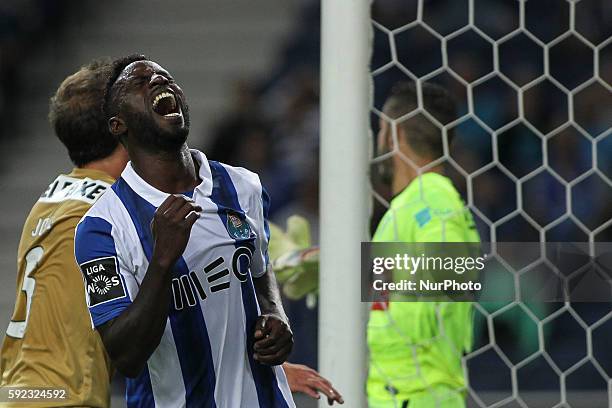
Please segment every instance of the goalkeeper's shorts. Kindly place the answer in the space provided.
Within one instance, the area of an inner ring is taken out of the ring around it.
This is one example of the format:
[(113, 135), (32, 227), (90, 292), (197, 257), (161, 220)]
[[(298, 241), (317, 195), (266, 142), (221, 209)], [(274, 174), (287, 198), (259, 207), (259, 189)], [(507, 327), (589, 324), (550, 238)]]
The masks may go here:
[(435, 386), (428, 390), (420, 393), (416, 393), (407, 400), (378, 400), (371, 398), (368, 399), (369, 408), (465, 408), (465, 397), (463, 393), (446, 386)]

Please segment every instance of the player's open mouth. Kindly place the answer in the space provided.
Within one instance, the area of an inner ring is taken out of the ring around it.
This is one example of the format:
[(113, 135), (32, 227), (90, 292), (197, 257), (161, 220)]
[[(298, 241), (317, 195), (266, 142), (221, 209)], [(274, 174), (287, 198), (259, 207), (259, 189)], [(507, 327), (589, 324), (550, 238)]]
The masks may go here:
[(176, 118), (180, 118), (182, 115), (181, 110), (177, 101), (176, 97), (172, 92), (165, 91), (155, 96), (152, 102), (152, 108), (154, 112), (164, 117), (169, 119)]

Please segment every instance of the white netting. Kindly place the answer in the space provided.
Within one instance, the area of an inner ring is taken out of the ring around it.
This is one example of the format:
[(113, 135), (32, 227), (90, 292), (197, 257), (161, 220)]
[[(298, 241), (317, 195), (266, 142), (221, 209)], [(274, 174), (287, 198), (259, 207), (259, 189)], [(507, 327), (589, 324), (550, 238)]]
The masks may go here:
[[(371, 73), (374, 84), (374, 99), (371, 109), (374, 129), (379, 118), (391, 124), (397, 145), (397, 124), (421, 113), (441, 130), (445, 154), (432, 164), (448, 163), (452, 177), (475, 217), (483, 241), (578, 241), (586, 243), (592, 256), (597, 242), (612, 241), (612, 60), (612, 6), (609, 1), (537, 0), (414, 0), (380, 0), (373, 3), (374, 48)], [(540, 304), (511, 301), (476, 305), (475, 347), (461, 360), (468, 379), (467, 392), (468, 405), (484, 407), (605, 406), (612, 404), (612, 352), (606, 351), (612, 341), (612, 310), (609, 303), (588, 304), (560, 303)], [(443, 83), (459, 101), (460, 113), (449, 123), (441, 123), (424, 108), (420, 92), (418, 109), (393, 121), (382, 112), (382, 105), (391, 86), (399, 80), (415, 82), (418, 90), (424, 82)], [(559, 267), (542, 255), (526, 260), (521, 269), (540, 264), (558, 272)], [(384, 207), (389, 207), (388, 192), (372, 190), (373, 197)], [(400, 153), (397, 148), (390, 154), (372, 158), (373, 165)], [(458, 134), (450, 147), (446, 135), (451, 128)], [(503, 267), (512, 268), (499, 254), (493, 254)], [(509, 281), (512, 292), (520, 282), (514, 278)], [(507, 282), (499, 282), (499, 290), (507, 289)], [(369, 364), (376, 370), (376, 360)]]

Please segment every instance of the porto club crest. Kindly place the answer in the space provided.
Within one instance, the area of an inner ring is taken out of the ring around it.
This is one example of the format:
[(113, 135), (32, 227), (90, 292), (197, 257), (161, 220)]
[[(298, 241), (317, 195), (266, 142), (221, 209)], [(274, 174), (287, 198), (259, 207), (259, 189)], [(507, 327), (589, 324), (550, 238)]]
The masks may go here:
[(235, 212), (227, 212), (227, 218), (226, 227), (230, 236), (235, 239), (240, 240), (249, 239), (251, 236), (251, 230), (250, 226), (243, 215), (239, 213)]

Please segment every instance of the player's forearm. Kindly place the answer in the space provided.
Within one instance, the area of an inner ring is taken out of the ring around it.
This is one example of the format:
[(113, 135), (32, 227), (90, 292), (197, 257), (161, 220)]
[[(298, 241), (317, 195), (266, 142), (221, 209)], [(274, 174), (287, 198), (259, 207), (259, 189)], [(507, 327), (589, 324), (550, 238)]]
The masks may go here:
[(282, 305), (282, 301), (274, 273), (270, 267), (269, 270), (261, 277), (253, 279), (258, 301), (262, 315), (269, 314), (276, 315), (288, 324), (288, 320)]
[(135, 377), (141, 372), (151, 355), (159, 345), (164, 332), (168, 316), (171, 293), (171, 269), (164, 261), (159, 262), (154, 255), (141, 286), (138, 295), (132, 304), (118, 317), (99, 329), (105, 346), (113, 362), (119, 371), (124, 375), (131, 378)]

